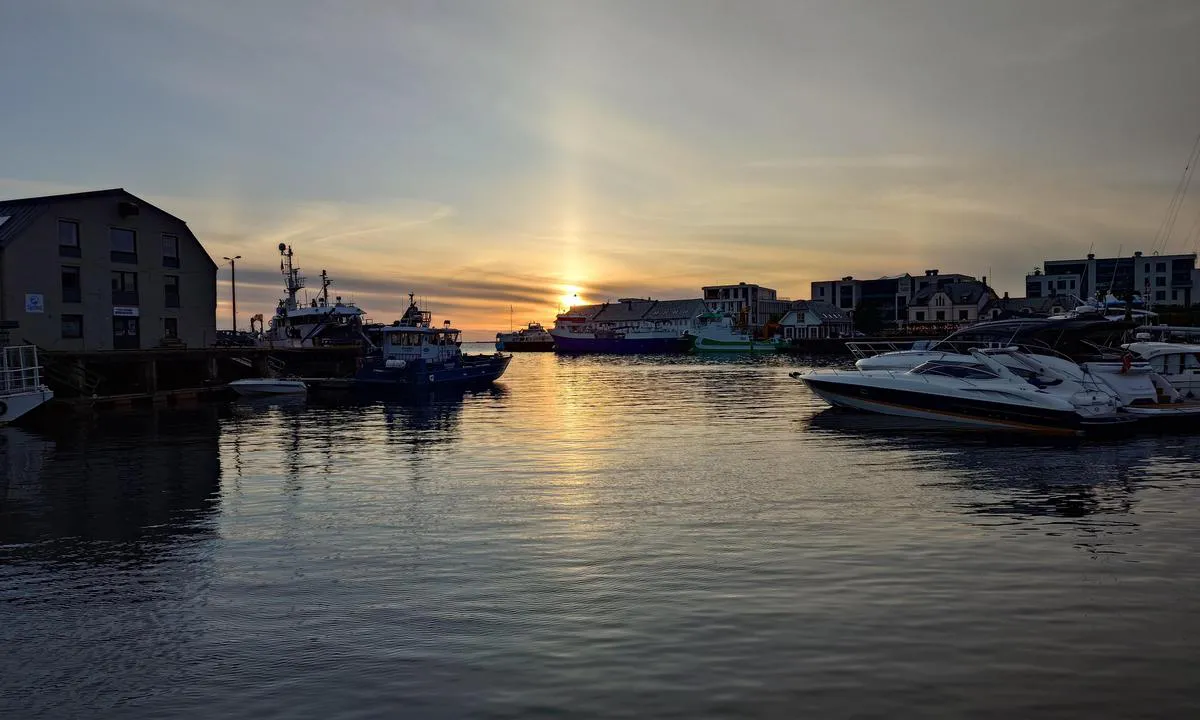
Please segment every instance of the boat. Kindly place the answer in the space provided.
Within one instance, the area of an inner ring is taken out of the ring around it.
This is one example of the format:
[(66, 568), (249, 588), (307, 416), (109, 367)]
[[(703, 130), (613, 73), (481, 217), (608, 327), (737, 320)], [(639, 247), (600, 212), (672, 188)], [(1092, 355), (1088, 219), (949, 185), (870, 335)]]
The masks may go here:
[(1200, 345), (1138, 340), (1134, 342), (1122, 344), (1121, 347), (1147, 363), (1155, 373), (1162, 377), (1187, 400), (1200, 400)]
[(694, 336), (667, 323), (658, 323), (651, 321), (629, 321), (609, 323), (593, 323), (585, 316), (568, 311), (557, 316), (554, 327), (548, 333), (553, 337), (555, 352), (567, 354), (599, 353), (618, 354), (666, 354), (687, 352), (691, 347)]
[(498, 353), (488, 355), (468, 355), (461, 352), (461, 331), (452, 328), (449, 319), (440, 327), (432, 327), (431, 312), (419, 309), (410, 293), (410, 304), (403, 317), (394, 323), (379, 330), (382, 345), (364, 357), (354, 377), (354, 383), (357, 388), (396, 389), (450, 385), (488, 384), (502, 376), (513, 356)]
[(1084, 301), (1077, 297), (1072, 296), (1077, 303), (1076, 307), (1063, 313), (1049, 316), (1050, 320), (1057, 320), (1083, 318), (1101, 318), (1115, 322), (1131, 320), (1140, 324), (1148, 324), (1157, 318), (1157, 313), (1145, 308), (1145, 304), (1140, 295), (1135, 295), (1128, 301), (1122, 301), (1110, 293), (1102, 301), (1098, 298)]
[(928, 360), (935, 360), (947, 355), (959, 355), (972, 348), (999, 348), (1016, 346), (1032, 354), (1067, 357), (1077, 362), (1103, 355), (1105, 349), (1118, 345), (1134, 325), (1095, 317), (1076, 318), (1024, 318), (983, 322), (960, 329), (941, 340), (924, 340), (912, 342), (870, 341), (846, 341), (846, 347), (856, 358), (855, 366), (862, 370), (890, 369), (904, 371)]
[(282, 242), (278, 247), (281, 257), (281, 272), (284, 276), (287, 296), (280, 300), (267, 328), (261, 330), (261, 316), (255, 316), (260, 322), (260, 343), (275, 348), (301, 348), (370, 346), (370, 341), (364, 330), (365, 312), (352, 303), (343, 302), (339, 295), (331, 301), (329, 297), (329, 287), (332, 283), (325, 271), (321, 272), (321, 289), (318, 295), (306, 304), (299, 301), (297, 296), (305, 281), (293, 263), (293, 249)]
[(228, 387), (239, 395), (246, 396), (289, 395), (306, 394), (307, 386), (302, 380), (294, 378), (248, 378), (229, 382)]
[(1134, 425), (1137, 419), (1121, 413), (1121, 404), (1109, 390), (1094, 382), (1072, 380), (1048, 368), (1044, 358), (1013, 348), (973, 349), (963, 354), (947, 353), (944, 357), (927, 360), (907, 370), (824, 370), (790, 374), (831, 405), (889, 415), (948, 423), (964, 427), (1073, 436), (1109, 432)]
[(50, 388), (45, 385), (39, 360), (37, 347), (32, 345), (6, 346), (0, 349), (0, 425), (4, 425), (12, 422), (53, 399), (54, 395)]
[(697, 317), (695, 330), (691, 331), (695, 339), (692, 347), (698, 352), (732, 352), (737, 353), (774, 352), (786, 346), (779, 338), (759, 339), (735, 326), (732, 318), (727, 314), (711, 312)]
[(495, 346), (497, 351), (522, 352), (548, 352), (554, 350), (554, 338), (545, 330), (541, 324), (531, 322), (526, 327), (514, 332), (504, 333), (497, 333)]
[[(1200, 403), (1194, 402), (1165, 374), (1132, 351), (1113, 350), (1118, 338), (1126, 334), (1130, 325), (1103, 318), (1046, 318), (986, 322), (957, 331), (941, 341), (919, 341), (904, 349), (892, 343), (868, 342), (848, 342), (847, 346), (857, 357), (856, 368), (865, 371), (881, 370), (903, 372), (929, 361), (953, 361), (969, 354), (972, 349), (1015, 347), (1023, 354), (997, 354), (997, 360), (1018, 372), (1035, 360), (1044, 375), (1100, 389), (1116, 399), (1122, 413), (1145, 419), (1168, 419), (1176, 423), (1175, 429), (1200, 422)], [(1174, 345), (1176, 354), (1187, 355), (1186, 346)], [(1150, 343), (1154, 345), (1172, 346), (1165, 343)]]

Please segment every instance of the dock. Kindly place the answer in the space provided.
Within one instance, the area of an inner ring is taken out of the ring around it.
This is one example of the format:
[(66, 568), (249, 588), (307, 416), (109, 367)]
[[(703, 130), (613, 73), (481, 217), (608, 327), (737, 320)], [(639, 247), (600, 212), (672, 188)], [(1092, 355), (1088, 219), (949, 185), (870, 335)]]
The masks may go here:
[(359, 347), (285, 349), (266, 347), (215, 347), (195, 349), (172, 348), (84, 353), (45, 351), (39, 353), (46, 382), (55, 393), (55, 402), (62, 405), (102, 407), (186, 402), (198, 399), (218, 398), (229, 391), (224, 387), (234, 380), (280, 374), (296, 375), (332, 389), (341, 381), (346, 388), (362, 355)]

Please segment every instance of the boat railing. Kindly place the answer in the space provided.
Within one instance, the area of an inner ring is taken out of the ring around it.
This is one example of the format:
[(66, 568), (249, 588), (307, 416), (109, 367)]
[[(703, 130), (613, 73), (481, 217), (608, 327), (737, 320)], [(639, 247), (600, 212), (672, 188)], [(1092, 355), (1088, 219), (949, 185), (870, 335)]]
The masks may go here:
[[(844, 344), (856, 358), (866, 358), (891, 352), (912, 351), (941, 350), (949, 352), (955, 352), (948, 346), (952, 341), (937, 340), (890, 341), (877, 340), (873, 341), (848, 341)], [(959, 351), (966, 352), (966, 344), (975, 347), (980, 343), (963, 343), (964, 347)]]
[(39, 390), (43, 387), (42, 366), (38, 364), (37, 347), (32, 345), (25, 346), (10, 346), (2, 348), (0, 355), (0, 394), (12, 394)]

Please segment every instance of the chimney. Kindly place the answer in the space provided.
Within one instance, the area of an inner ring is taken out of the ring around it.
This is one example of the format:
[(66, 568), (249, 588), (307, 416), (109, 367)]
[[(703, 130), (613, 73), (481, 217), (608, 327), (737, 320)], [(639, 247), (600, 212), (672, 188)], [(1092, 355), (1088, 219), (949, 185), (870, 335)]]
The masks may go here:
[(938, 275), (939, 269), (926, 269), (924, 274), (928, 277), (933, 277)]
[(1009, 295), (1008, 291), (1005, 291), (1003, 298), (1005, 300), (1009, 300)]
[(1143, 253), (1142, 251), (1136, 251), (1135, 250), (1134, 255), (1135, 258), (1142, 257)]
[(1095, 258), (1095, 254), (1090, 252), (1087, 256), (1087, 260), (1094, 260)]
[(982, 276), (982, 284), (985, 286), (987, 286), (987, 276)]

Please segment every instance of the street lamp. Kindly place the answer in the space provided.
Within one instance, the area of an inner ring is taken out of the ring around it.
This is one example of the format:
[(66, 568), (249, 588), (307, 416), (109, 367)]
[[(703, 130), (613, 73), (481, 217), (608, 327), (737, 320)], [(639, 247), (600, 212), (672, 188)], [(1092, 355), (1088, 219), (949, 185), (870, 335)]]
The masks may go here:
[(232, 309), (233, 331), (237, 331), (236, 287), (236, 260), (243, 256), (238, 255), (233, 257), (224, 257), (223, 259), (230, 262), (231, 268)]

